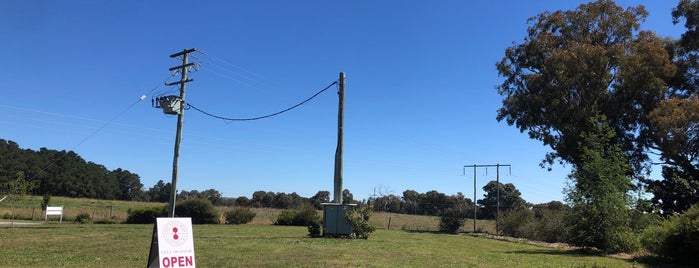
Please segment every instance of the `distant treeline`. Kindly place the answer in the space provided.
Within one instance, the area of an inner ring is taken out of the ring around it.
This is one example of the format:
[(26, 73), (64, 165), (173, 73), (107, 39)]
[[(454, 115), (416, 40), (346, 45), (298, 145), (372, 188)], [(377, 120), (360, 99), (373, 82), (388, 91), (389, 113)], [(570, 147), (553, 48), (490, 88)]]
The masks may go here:
[(35, 195), (50, 195), (83, 198), (118, 200), (140, 200), (144, 198), (143, 186), (138, 175), (119, 168), (110, 171), (102, 165), (87, 161), (72, 151), (60, 151), (41, 148), (37, 151), (29, 149), (21, 149), (16, 142), (0, 139), (0, 185), (5, 185), (8, 181), (17, 179), (19, 175), (33, 184), (30, 194)]
[[(21, 149), (16, 142), (0, 139), (0, 186), (12, 180), (16, 180), (19, 176), (34, 185), (28, 194), (37, 195), (46, 195), (113, 200), (168, 202), (172, 184), (161, 181), (145, 190), (138, 174), (119, 168), (110, 171), (102, 165), (87, 161), (72, 151), (59, 151), (42, 148), (37, 151), (29, 149)], [(445, 209), (458, 208), (471, 218), (476, 211), (478, 218), (495, 218), (497, 211), (497, 192), (499, 187), (500, 207), (501, 211), (516, 210), (531, 206), (520, 197), (520, 192), (511, 184), (499, 184), (493, 181), (483, 187), (485, 194), (483, 199), (479, 199), (476, 203), (462, 194), (448, 195), (433, 190), (423, 193), (412, 190), (404, 190), (402, 195), (386, 194), (378, 194), (365, 200), (355, 200), (351, 192), (346, 188), (342, 193), (344, 203), (370, 204), (374, 211), (410, 214), (439, 216)], [(294, 192), (289, 194), (281, 192), (261, 191), (254, 192), (251, 197), (242, 196), (235, 198), (224, 197), (215, 188), (202, 191), (192, 190), (179, 190), (177, 196), (179, 200), (194, 198), (209, 199), (215, 206), (237, 206), (263, 208), (290, 209), (313, 206), (321, 210), (322, 204), (331, 201), (329, 191), (319, 191), (312, 197), (303, 197)]]

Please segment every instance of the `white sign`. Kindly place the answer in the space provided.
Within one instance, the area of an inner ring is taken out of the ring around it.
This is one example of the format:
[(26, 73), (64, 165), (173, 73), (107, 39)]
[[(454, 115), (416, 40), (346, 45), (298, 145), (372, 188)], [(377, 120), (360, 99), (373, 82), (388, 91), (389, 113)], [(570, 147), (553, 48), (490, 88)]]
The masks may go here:
[(191, 218), (157, 218), (158, 248), (159, 263), (161, 268), (174, 267), (195, 267), (195, 262)]

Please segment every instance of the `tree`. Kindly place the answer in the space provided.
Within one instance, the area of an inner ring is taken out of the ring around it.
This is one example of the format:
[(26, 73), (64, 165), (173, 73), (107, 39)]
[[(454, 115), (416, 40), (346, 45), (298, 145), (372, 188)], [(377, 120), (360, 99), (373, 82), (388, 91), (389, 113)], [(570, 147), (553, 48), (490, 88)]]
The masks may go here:
[(455, 195), (449, 196), (447, 201), (450, 207), (460, 210), (464, 211), (464, 216), (468, 218), (473, 218), (474, 208), (475, 204), (473, 202), (470, 198), (466, 198), (464, 194), (461, 192), (459, 192)]
[(142, 194), (142, 190), (143, 186), (138, 175), (123, 169), (119, 168), (109, 173), (109, 176), (113, 176), (114, 179), (117, 183), (118, 187), (117, 199), (122, 200), (137, 200)]
[(684, 25), (687, 30), (681, 37), (670, 49), (673, 54), (678, 70), (677, 74), (671, 81), (672, 87), (685, 93), (699, 93), (699, 87), (699, 1), (693, 0), (680, 0), (677, 6), (672, 10), (673, 23), (677, 24), (684, 19)]
[(167, 202), (169, 201), (169, 197), (171, 190), (171, 183), (164, 183), (163, 180), (159, 180), (154, 186), (148, 189), (147, 194), (148, 195), (151, 202)]
[(245, 196), (241, 196), (237, 198), (236, 197), (235, 204), (236, 206), (240, 206), (247, 207), (251, 206), (252, 201), (251, 203), (250, 199)]
[(666, 164), (662, 170), (663, 180), (647, 180), (648, 188), (653, 195), (652, 202), (663, 214), (670, 215), (687, 210), (691, 205), (699, 202), (699, 97), (695, 95), (688, 98), (673, 98), (662, 101), (661, 105), (651, 113), (651, 121), (655, 135), (655, 143), (661, 152), (661, 158)]
[(348, 189), (344, 189), (342, 192), (342, 203), (345, 204), (355, 203), (355, 201), (352, 194)]
[(628, 175), (631, 168), (624, 153), (618, 144), (613, 143), (615, 133), (607, 124), (604, 116), (591, 118), (587, 121), (592, 127), (593, 131), (580, 133), (581, 162), (575, 165), (573, 171), (569, 177), (571, 184), (567, 190), (567, 200), (571, 204), (572, 210), (568, 217), (567, 222), (570, 227), (570, 242), (575, 245), (585, 247), (594, 247), (607, 252), (627, 252), (635, 250), (638, 246), (631, 232), (629, 210), (630, 204), (626, 200), (631, 200), (627, 194), (632, 188), (631, 180)]
[(699, 81), (699, 17), (699, 1), (681, 0), (672, 13), (675, 24), (684, 18), (687, 31), (680, 39), (667, 46), (678, 71), (675, 76), (668, 80), (671, 89), (667, 99), (663, 99), (650, 115), (650, 124), (653, 135), (647, 141), (647, 146), (660, 152), (660, 158), (663, 162), (662, 180), (645, 180), (648, 186), (647, 190), (653, 194), (652, 202), (656, 209), (666, 215), (670, 215), (683, 212), (693, 204), (699, 202)]
[(322, 209), (322, 203), (329, 203), (330, 201), (330, 192), (328, 191), (318, 191), (315, 195), (310, 198), (309, 199), (309, 200), (313, 206), (317, 209)]
[(223, 205), (223, 199), (222, 194), (217, 190), (213, 189), (210, 189), (200, 192), (198, 197), (203, 198), (209, 199), (214, 206), (219, 206)]
[(419, 194), (417, 191), (413, 190), (405, 190), (404, 192), (403, 190), (401, 210), (403, 214), (419, 214)]
[(548, 12), (537, 15), (529, 20), (528, 36), (523, 43), (506, 49), (504, 58), (495, 65), (499, 73), (506, 80), (497, 87), (499, 94), (505, 97), (497, 115), (498, 122), (504, 120), (510, 125), (516, 125), (521, 132), (527, 131), (531, 139), (539, 140), (554, 151), (547, 154), (541, 166), (553, 164), (556, 160), (577, 165), (581, 163), (580, 133), (593, 131), (587, 119), (604, 114), (607, 122), (616, 135), (611, 142), (619, 145), (633, 165), (630, 172), (642, 173), (648, 159), (641, 141), (648, 137), (648, 115), (669, 90), (664, 80), (674, 75), (676, 68), (672, 63), (665, 48), (666, 41), (647, 31), (639, 31), (639, 23), (649, 15), (642, 6), (623, 9), (610, 0), (601, 0), (587, 4), (580, 5), (576, 10)]
[(15, 209), (17, 201), (21, 200), (30, 190), (34, 188), (34, 184), (30, 182), (25, 180), (23, 172), (20, 171), (16, 173), (16, 180), (11, 180), (6, 183), (5, 187), (3, 187), (8, 196), (9, 200), (12, 204), (12, 227), (14, 227), (15, 213)]
[(432, 190), (420, 195), (419, 202), (419, 207), (423, 215), (430, 215), (437, 216), (441, 214), (443, 210), (449, 207), (447, 196), (443, 193), (438, 192), (434, 190)]
[(401, 210), (401, 201), (400, 197), (390, 194), (391, 195), (386, 195), (374, 198), (372, 198), (372, 204), (374, 211), (380, 212), (384, 212), (399, 213)]
[(514, 211), (526, 209), (526, 201), (520, 197), (521, 193), (512, 183), (504, 184), (495, 181), (491, 181), (483, 187), (484, 192), (484, 199), (477, 200), (478, 205), (480, 205), (481, 209), (480, 217), (487, 219), (496, 219), (498, 206), (498, 190), (499, 188), (500, 204), (500, 211), (503, 212)]

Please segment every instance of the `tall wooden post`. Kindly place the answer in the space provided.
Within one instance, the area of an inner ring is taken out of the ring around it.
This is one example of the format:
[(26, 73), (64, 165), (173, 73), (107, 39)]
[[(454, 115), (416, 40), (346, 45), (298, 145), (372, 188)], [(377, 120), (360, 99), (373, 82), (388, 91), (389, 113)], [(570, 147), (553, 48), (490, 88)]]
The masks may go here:
[(338, 114), (338, 132), (337, 145), (335, 157), (334, 180), (334, 197), (333, 202), (338, 204), (342, 204), (343, 200), (342, 201), (343, 165), (343, 135), (344, 113), (344, 103), (345, 81), (345, 75), (343, 71), (339, 75), (339, 88), (338, 93), (339, 97)]
[(194, 63), (188, 63), (188, 54), (197, 50), (193, 48), (191, 49), (186, 49), (180, 52), (170, 55), (171, 58), (175, 58), (182, 55), (182, 65), (170, 68), (171, 71), (178, 69), (180, 69), (181, 78), (180, 81), (165, 84), (168, 85), (180, 84), (180, 94), (179, 101), (180, 103), (178, 115), (177, 128), (174, 150), (172, 175), (171, 190), (170, 194), (168, 216), (173, 218), (175, 215), (175, 205), (177, 190), (178, 167), (180, 147), (185, 107), (185, 99), (186, 83), (193, 81), (187, 78), (187, 67), (192, 66)]

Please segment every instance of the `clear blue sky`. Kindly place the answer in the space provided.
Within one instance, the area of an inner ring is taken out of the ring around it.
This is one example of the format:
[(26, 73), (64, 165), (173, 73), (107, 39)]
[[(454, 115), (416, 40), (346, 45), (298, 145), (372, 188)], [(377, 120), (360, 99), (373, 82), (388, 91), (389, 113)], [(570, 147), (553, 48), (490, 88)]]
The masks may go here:
[[(494, 66), (513, 42), (521, 43), (526, 34), (526, 19), (548, 10), (573, 9), (584, 1), (537, 0), (533, 1), (152, 1), (29, 1), (6, 1), (0, 11), (1, 66), (0, 138), (16, 141), (22, 148), (72, 150), (82, 157), (111, 169), (122, 168), (139, 174), (146, 190), (159, 180), (170, 181), (177, 118), (150, 107), (152, 95), (176, 92), (176, 87), (163, 87), (163, 80), (174, 81), (167, 69), (180, 63), (168, 55), (192, 47), (207, 54), (193, 54), (202, 64), (187, 87), (187, 101), (209, 112), (227, 117), (249, 117), (272, 113), (299, 102), (337, 79), (339, 72), (346, 72), (344, 188), (350, 189), (356, 199), (368, 198), (375, 190), (400, 195), (408, 188), (422, 193), (433, 189), (450, 195), (462, 192), (473, 198), (473, 169), (463, 170), (464, 164), (512, 164), (512, 170), (501, 169), (501, 181), (514, 183), (526, 201), (538, 203), (561, 199), (569, 167), (555, 166), (551, 172), (538, 167), (548, 148), (495, 118), (502, 99), (494, 88), (502, 82)], [(223, 122), (189, 109), (185, 114), (178, 188), (186, 190), (218, 189), (225, 197), (250, 196), (255, 190), (296, 193), (308, 197), (320, 190), (332, 191), (337, 118), (337, 95), (334, 88), (298, 109), (269, 119), (250, 122)], [(678, 37), (684, 30), (681, 25), (673, 25), (670, 14), (677, 1), (618, 1), (619, 6), (645, 5), (651, 14), (642, 27), (664, 36)], [(495, 168), (478, 170), (477, 200), (482, 198), (482, 185), (495, 178)], [(141, 95), (151, 92), (144, 101), (138, 102)]]

